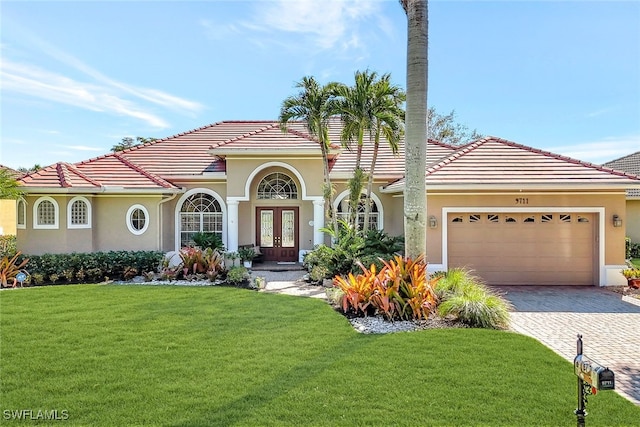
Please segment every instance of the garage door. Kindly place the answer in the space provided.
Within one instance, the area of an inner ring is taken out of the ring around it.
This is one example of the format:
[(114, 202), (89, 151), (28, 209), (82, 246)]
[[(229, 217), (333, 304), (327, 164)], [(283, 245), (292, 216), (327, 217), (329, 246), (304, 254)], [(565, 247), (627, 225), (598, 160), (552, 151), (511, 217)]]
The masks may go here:
[(448, 259), (449, 267), (469, 267), (488, 284), (505, 285), (594, 285), (597, 244), (595, 238), (595, 214), (591, 213), (495, 213), (449, 213), (448, 218)]

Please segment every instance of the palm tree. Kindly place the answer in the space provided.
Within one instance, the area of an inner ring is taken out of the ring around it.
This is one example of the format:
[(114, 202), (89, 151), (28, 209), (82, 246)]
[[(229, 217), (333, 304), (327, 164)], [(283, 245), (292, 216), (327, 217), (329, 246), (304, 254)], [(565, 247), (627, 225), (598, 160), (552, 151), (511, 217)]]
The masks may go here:
[(426, 252), (426, 212), (427, 204), (425, 178), (426, 163), (428, 63), (427, 51), (428, 47), (428, 0), (399, 0), (407, 15), (408, 31), (407, 54), (407, 93), (406, 114), (404, 213), (405, 219), (405, 256), (415, 259)]
[(368, 227), (371, 204), (371, 193), (373, 185), (373, 179), (378, 155), (381, 135), (383, 135), (389, 144), (394, 155), (398, 152), (398, 145), (404, 132), (404, 119), (405, 113), (402, 107), (402, 103), (406, 100), (406, 95), (399, 86), (391, 84), (390, 78), (390, 74), (384, 74), (379, 81), (374, 84), (372, 92), (371, 109), (371, 113), (373, 124), (373, 152), (368, 177), (364, 218), (365, 227)]
[(336, 108), (334, 97), (334, 84), (320, 85), (313, 77), (305, 76), (295, 87), (301, 89), (297, 95), (288, 97), (282, 102), (279, 118), (280, 128), (285, 132), (290, 121), (296, 119), (304, 119), (309, 134), (317, 138), (321, 148), (324, 170), (324, 181), (325, 215), (331, 218), (333, 231), (338, 235), (338, 226), (333, 199), (333, 190), (329, 173), (329, 158), (328, 154), (330, 145), (328, 133), (329, 119), (335, 114)]
[(370, 139), (373, 125), (371, 104), (372, 100), (372, 91), (378, 76), (374, 71), (356, 71), (353, 87), (338, 83), (334, 87), (334, 93), (337, 97), (342, 124), (341, 141), (343, 146), (350, 147), (355, 141), (356, 145), (356, 161), (352, 177), (349, 181), (349, 190), (350, 194), (349, 205), (349, 224), (355, 229), (357, 225), (357, 212), (360, 201), (360, 197), (366, 176), (361, 167), (361, 160), (365, 133), (369, 133)]

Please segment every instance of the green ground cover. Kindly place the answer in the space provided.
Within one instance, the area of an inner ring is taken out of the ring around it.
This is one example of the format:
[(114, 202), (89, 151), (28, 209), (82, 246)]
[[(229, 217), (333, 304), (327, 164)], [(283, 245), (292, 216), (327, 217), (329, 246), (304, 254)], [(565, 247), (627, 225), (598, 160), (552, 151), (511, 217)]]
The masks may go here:
[[(433, 425), (540, 426), (574, 425), (576, 403), (576, 381), (572, 364), (530, 338), (509, 332), (477, 329), (447, 329), (380, 335), (358, 335), (343, 316), (321, 300), (260, 293), (241, 289), (217, 287), (70, 285), (0, 291), (0, 407), (2, 423), (21, 426), (21, 421), (7, 420), (8, 410), (65, 411), (68, 420), (47, 422), (56, 425), (155, 425), (178, 426), (228, 425), (290, 426)], [(613, 392), (603, 392), (588, 399), (588, 426), (638, 425), (640, 409)]]
[(631, 259), (632, 264), (637, 268), (640, 268), (640, 258), (635, 258)]

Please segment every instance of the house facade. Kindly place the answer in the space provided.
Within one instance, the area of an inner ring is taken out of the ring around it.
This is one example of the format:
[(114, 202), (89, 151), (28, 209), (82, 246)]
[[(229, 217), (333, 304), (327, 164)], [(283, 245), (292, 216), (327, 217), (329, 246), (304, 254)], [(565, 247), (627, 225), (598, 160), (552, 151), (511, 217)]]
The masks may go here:
[[(625, 225), (626, 233), (633, 243), (640, 243), (640, 189), (635, 188), (627, 189), (626, 214), (626, 221)], [(640, 151), (628, 155), (611, 161), (604, 164), (604, 166), (613, 169), (623, 171), (630, 174), (636, 175), (640, 175)]]
[[(248, 244), (259, 245), (266, 261), (299, 262), (303, 254), (319, 244), (329, 242), (325, 232), (322, 153), (317, 141), (307, 133), (304, 123), (293, 123), (285, 133), (273, 121), (225, 121), (128, 149), (73, 164), (57, 163), (20, 179), (27, 195), (17, 205), (18, 248), (28, 254), (122, 250), (175, 250), (190, 243), (195, 232), (218, 232), (229, 251)], [(454, 147), (434, 141), (428, 141), (426, 178), (429, 226), (427, 233), (429, 267), (433, 271), (464, 265), (492, 284), (520, 284), (615, 285), (625, 283), (619, 271), (624, 265), (624, 228), (615, 226), (614, 215), (625, 216), (625, 189), (640, 188), (640, 177), (560, 156), (490, 136), (463, 147)], [(395, 156), (383, 142), (375, 166), (370, 225), (393, 235), (403, 234), (404, 145)], [(348, 182), (355, 165), (356, 153), (338, 145), (340, 129), (338, 120), (331, 124), (330, 168), (338, 215), (348, 215)], [(372, 152), (366, 145), (360, 164), (368, 170)]]

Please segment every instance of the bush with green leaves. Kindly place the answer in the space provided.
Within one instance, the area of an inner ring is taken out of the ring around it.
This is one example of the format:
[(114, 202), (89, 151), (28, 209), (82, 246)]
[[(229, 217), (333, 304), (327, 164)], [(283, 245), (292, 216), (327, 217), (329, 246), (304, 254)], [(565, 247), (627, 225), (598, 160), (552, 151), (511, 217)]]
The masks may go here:
[(17, 252), (16, 239), (16, 235), (0, 235), (0, 258), (7, 257), (13, 257)]
[(143, 274), (157, 270), (162, 261), (164, 254), (158, 251), (112, 251), (108, 252), (54, 254), (32, 255), (20, 255), (30, 260), (25, 268), (31, 275), (43, 279), (34, 281), (39, 284), (55, 283), (61, 281), (66, 283), (89, 282), (101, 281), (107, 279), (123, 279), (132, 275)]
[(249, 285), (250, 279), (250, 275), (247, 268), (243, 266), (235, 266), (230, 268), (227, 272), (226, 278), (226, 282), (231, 285), (241, 287)]
[(204, 250), (208, 248), (219, 251), (222, 254), (225, 250), (224, 244), (222, 238), (218, 233), (204, 232), (198, 232), (193, 235), (192, 239), (197, 246)]
[(441, 300), (437, 313), (442, 317), (452, 317), (471, 327), (494, 329), (508, 329), (510, 318), (509, 311), (511, 307), (510, 303), (503, 298), (493, 292), (468, 270), (461, 268), (454, 268), (445, 273), (437, 282), (435, 288), (436, 293)]
[(625, 237), (625, 258), (627, 259), (640, 258), (640, 243), (633, 243), (629, 237)]
[[(351, 227), (346, 221), (340, 219), (338, 236), (331, 229), (322, 229), (331, 235), (335, 243), (331, 247), (321, 244), (305, 256), (304, 265), (310, 273), (312, 281), (320, 281), (324, 278), (331, 278), (350, 273), (357, 274), (361, 272), (359, 265), (360, 263), (368, 268), (373, 264), (379, 270), (384, 267), (384, 262), (392, 259), (397, 255), (402, 253), (404, 246), (403, 237), (392, 237), (383, 231), (371, 230), (364, 234), (355, 228)], [(324, 277), (319, 278), (320, 272), (324, 272)]]

